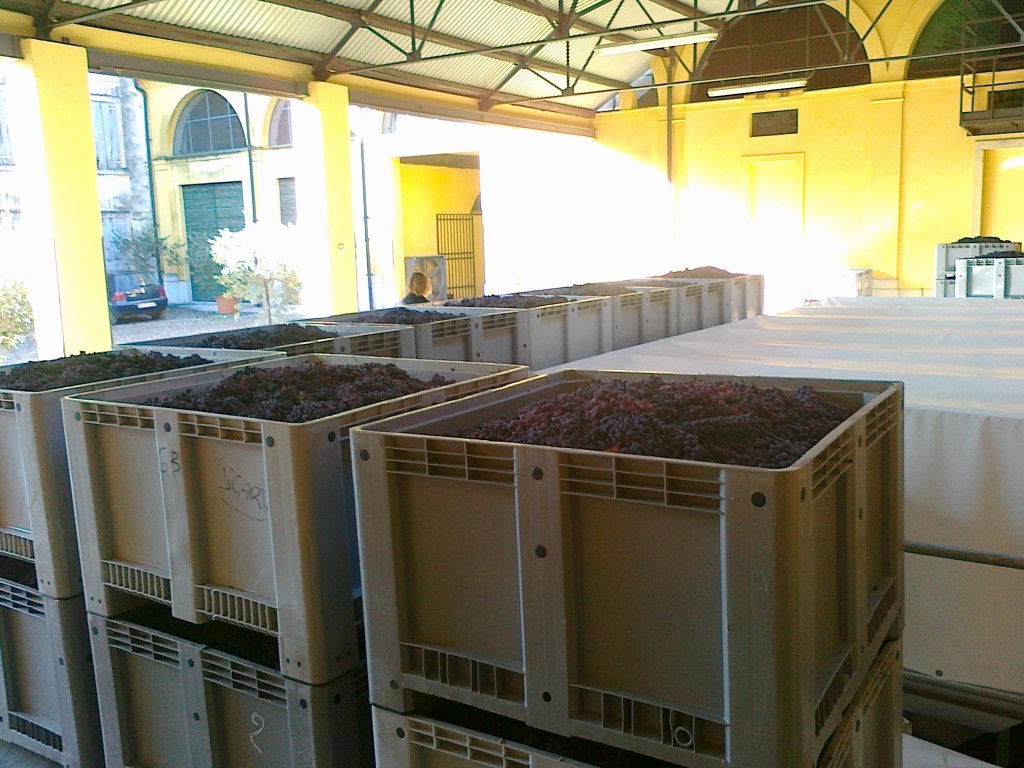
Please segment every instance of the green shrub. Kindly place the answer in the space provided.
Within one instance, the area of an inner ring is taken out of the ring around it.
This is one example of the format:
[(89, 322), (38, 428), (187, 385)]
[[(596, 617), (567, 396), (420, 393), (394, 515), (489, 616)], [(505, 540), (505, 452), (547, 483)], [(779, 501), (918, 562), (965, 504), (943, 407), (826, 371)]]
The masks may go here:
[(31, 334), (33, 327), (33, 317), (32, 310), (25, 287), (21, 282), (11, 282), (0, 285), (0, 350), (10, 349), (22, 342)]

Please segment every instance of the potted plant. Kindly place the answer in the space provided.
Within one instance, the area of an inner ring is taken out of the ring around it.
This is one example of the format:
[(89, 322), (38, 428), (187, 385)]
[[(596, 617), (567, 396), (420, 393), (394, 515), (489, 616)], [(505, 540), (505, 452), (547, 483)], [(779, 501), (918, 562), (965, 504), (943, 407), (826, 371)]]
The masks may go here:
[(233, 311), (237, 313), (237, 302), (250, 301), (263, 307), (268, 325), (273, 324), (273, 313), (300, 302), (301, 281), (298, 272), (286, 261), (300, 252), (294, 226), (274, 223), (254, 223), (240, 231), (222, 230), (210, 243), (213, 260), (223, 270), (216, 278), (223, 288), (222, 296), (217, 299), (219, 312), (232, 311), (226, 302), (223, 310), (221, 299), (236, 301)]

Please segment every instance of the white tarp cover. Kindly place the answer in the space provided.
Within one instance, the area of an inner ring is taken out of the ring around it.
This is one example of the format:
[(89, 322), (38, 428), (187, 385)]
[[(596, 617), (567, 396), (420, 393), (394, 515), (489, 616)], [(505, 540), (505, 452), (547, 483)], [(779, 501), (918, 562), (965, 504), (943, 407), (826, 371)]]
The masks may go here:
[[(941, 299), (833, 299), (823, 306), (749, 319), (573, 362), (560, 368), (902, 381), (906, 384), (905, 453), (906, 539), (1024, 557), (1024, 302)], [(1002, 690), (1024, 692), (1024, 575), (1022, 571), (907, 554), (906, 563), (907, 615), (905, 642), (906, 667), (929, 675)]]

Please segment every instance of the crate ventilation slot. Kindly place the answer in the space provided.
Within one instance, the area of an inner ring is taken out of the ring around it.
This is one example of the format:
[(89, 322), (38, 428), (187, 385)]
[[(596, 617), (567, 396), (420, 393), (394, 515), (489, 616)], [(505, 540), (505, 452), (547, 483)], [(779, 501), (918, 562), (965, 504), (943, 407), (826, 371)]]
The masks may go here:
[(252, 597), (247, 593), (238, 592), (219, 587), (201, 585), (196, 588), (200, 594), (202, 608), (200, 612), (212, 618), (219, 619), (242, 626), (255, 629), (270, 634), (276, 634), (278, 630), (278, 613), (275, 607)]
[(105, 622), (108, 643), (111, 648), (167, 664), (177, 669), (180, 665), (180, 646), (174, 639), (132, 624), (111, 620)]
[(486, 315), (481, 318), (483, 330), (494, 330), (517, 327), (517, 314), (513, 312), (500, 313), (502, 314)]
[(896, 395), (892, 395), (884, 402), (867, 414), (865, 421), (866, 444), (868, 448), (895, 428), (899, 420), (899, 403)]
[(52, 731), (47, 728), (20, 714), (11, 711), (8, 716), (9, 725), (12, 730), (34, 741), (58, 752), (63, 752), (63, 744), (61, 735)]
[(408, 735), (411, 743), (427, 749), (452, 755), (477, 764), (497, 768), (528, 768), (532, 765), (529, 753), (500, 742), (486, 740), (470, 734), (453, 731), (424, 722), (409, 720)]
[(400, 355), (401, 349), (400, 338), (398, 334), (386, 333), (375, 333), (362, 337), (355, 337), (350, 340), (350, 354), (361, 355), (396, 357)]
[(469, 335), (471, 331), (470, 319), (468, 318), (458, 318), (453, 320), (437, 321), (431, 323), (431, 334), (433, 340), (457, 337)]
[(496, 665), (462, 656), (403, 642), (402, 647), (402, 672), (444, 686), (460, 689), (484, 696), (525, 705), (525, 675), (520, 671), (507, 669)]
[(815, 734), (820, 733), (839, 702), (853, 674), (854, 668), (853, 653), (851, 648), (844, 657), (842, 662), (826, 688), (815, 710)]
[(512, 450), (503, 446), (474, 444), (453, 440), (433, 440), (397, 437), (392, 439), (386, 451), (387, 471), (393, 474), (420, 475), (511, 485), (515, 485), (515, 466)]
[(621, 296), (621, 307), (625, 308), (638, 306), (642, 305), (643, 295), (636, 292), (636, 294), (626, 294)]
[(215, 438), (222, 440), (254, 444), (260, 444), (263, 439), (262, 429), (259, 422), (232, 418), (185, 413), (178, 416), (180, 434), (187, 436)]
[(631, 459), (607, 456), (581, 456), (562, 454), (561, 459), (561, 490), (563, 494), (651, 503), (719, 514), (723, 506), (723, 490), (719, 472), (666, 463), (655, 459)]
[(575, 307), (578, 312), (581, 313), (600, 311), (604, 305), (603, 303), (607, 299), (593, 299), (575, 303)]
[(30, 562), (35, 560), (34, 542), (31, 537), (15, 531), (9, 528), (0, 529), (0, 551), (4, 554), (25, 560)]
[(651, 303), (669, 303), (671, 300), (671, 292), (665, 289), (655, 289), (657, 290), (652, 290), (648, 293)]
[(685, 295), (688, 297), (700, 297), (703, 292), (701, 285), (690, 285), (686, 286)]
[(812, 469), (813, 498), (816, 498), (833, 485), (833, 483), (853, 465), (853, 441), (851, 435), (845, 434), (829, 445), (825, 449), (814, 461)]
[(284, 678), (280, 675), (261, 669), (256, 666), (205, 648), (201, 653), (204, 680), (211, 683), (275, 704), (283, 708), (287, 708), (287, 698)]
[(725, 287), (723, 283), (713, 283), (708, 286), (708, 293), (711, 294), (724, 293), (724, 289)]
[(0, 391), (0, 411), (7, 410), (14, 411), (16, 408), (13, 393)]
[(655, 704), (625, 697), (605, 691), (576, 685), (570, 686), (572, 714), (573, 719), (619, 733), (645, 739), (667, 746), (683, 750), (721, 756), (725, 737), (725, 725)]
[(855, 722), (852, 718), (842, 722), (837, 730), (829, 740), (826, 747), (815, 764), (815, 768), (841, 768), (847, 764), (847, 760), (851, 755), (853, 750), (855, 737)]
[(82, 422), (86, 423), (152, 430), (154, 429), (154, 419), (152, 409), (132, 406), (107, 404), (96, 402), (81, 405)]
[(151, 599), (170, 605), (171, 601), (171, 585), (169, 577), (153, 569), (147, 569), (137, 565), (116, 561), (103, 560), (102, 565), (102, 578), (105, 585), (127, 592)]
[(897, 601), (895, 585), (890, 581), (874, 610), (868, 622), (868, 641), (872, 642), (880, 629), (884, 624), (889, 614)]
[(885, 689), (893, 675), (900, 671), (900, 663), (897, 657), (898, 643), (889, 643), (874, 661), (859, 695), (859, 704), (864, 709), (870, 709), (874, 703)]
[(40, 592), (12, 582), (0, 580), (0, 607), (10, 609), (22, 613), (39, 617), (45, 616), (44, 603)]
[(565, 316), (569, 309), (564, 305), (553, 305), (553, 306), (539, 308), (536, 310), (538, 318), (539, 317)]

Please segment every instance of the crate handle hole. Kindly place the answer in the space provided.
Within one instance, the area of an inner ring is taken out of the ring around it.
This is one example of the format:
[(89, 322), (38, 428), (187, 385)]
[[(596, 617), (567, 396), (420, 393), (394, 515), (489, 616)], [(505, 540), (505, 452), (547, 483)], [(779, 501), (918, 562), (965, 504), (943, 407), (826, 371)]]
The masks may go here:
[(538, 558), (542, 558), (546, 557), (547, 552), (546, 548), (542, 545), (538, 545), (535, 549), (535, 553)]
[(369, 452), (365, 449), (361, 449), (359, 452), (359, 458), (363, 461), (367, 461), (369, 458)]
[(682, 726), (677, 726), (673, 731), (673, 739), (676, 745), (682, 747), (689, 747), (693, 746), (693, 733), (688, 729)]
[(401, 739), (404, 739), (406, 734), (404, 729), (402, 728), (397, 728), (396, 731), (397, 736)]
[(759, 508), (763, 508), (767, 503), (767, 498), (763, 493), (759, 492), (755, 492), (751, 497), (751, 502), (753, 506)]
[(544, 702), (548, 703), (552, 701), (552, 697), (550, 693), (546, 691), (542, 693), (542, 698)]

